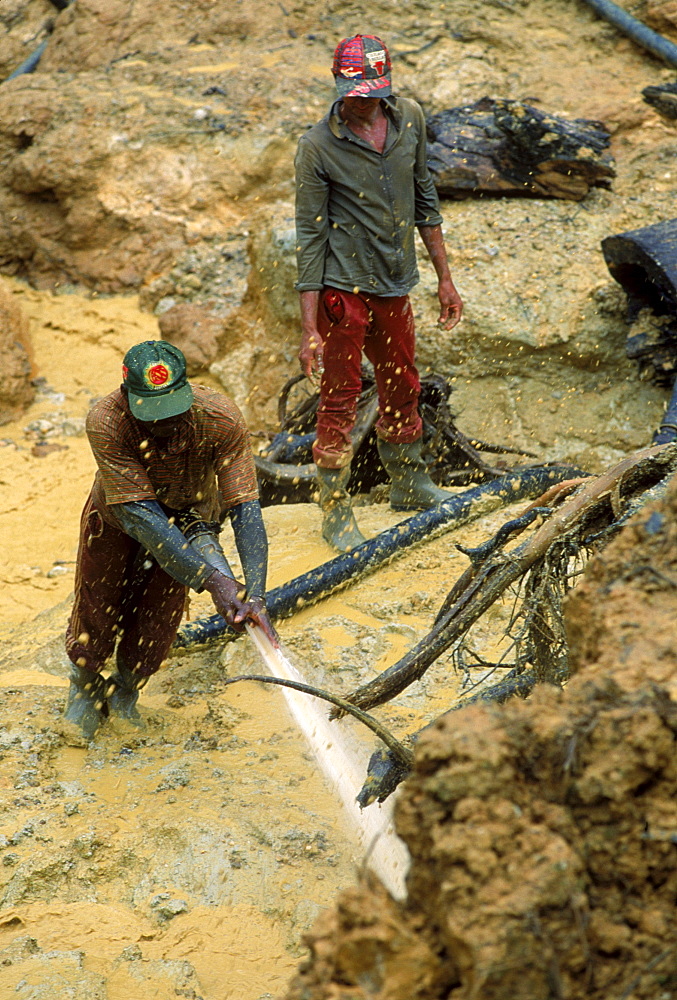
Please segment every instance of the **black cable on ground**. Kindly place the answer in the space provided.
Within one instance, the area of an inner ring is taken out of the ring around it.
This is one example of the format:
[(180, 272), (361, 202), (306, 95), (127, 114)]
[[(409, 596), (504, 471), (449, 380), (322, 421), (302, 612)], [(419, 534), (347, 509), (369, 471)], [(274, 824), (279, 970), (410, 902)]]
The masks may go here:
[[(442, 528), (457, 527), (485, 512), (482, 501), (493, 496), (497, 498), (496, 507), (509, 504), (521, 499), (533, 499), (553, 485), (566, 479), (581, 475), (581, 471), (568, 466), (542, 466), (513, 471), (505, 476), (454, 495), (444, 503), (415, 515), (367, 541), (350, 552), (339, 556), (267, 593), (266, 604), (270, 617), (275, 620), (287, 617), (384, 564), (410, 547), (435, 534)], [(175, 647), (184, 648), (234, 636), (234, 632), (219, 615), (212, 615), (184, 625), (177, 635)]]

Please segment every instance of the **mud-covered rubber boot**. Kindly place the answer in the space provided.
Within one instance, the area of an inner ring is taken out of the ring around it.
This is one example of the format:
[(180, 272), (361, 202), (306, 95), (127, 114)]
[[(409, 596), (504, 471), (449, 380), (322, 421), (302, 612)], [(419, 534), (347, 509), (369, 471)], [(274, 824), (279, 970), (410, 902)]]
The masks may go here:
[(395, 444), (378, 439), (377, 445), (380, 458), (391, 480), (390, 505), (393, 511), (404, 511), (429, 509), (451, 499), (452, 494), (436, 486), (430, 477), (427, 465), (421, 454), (421, 440), (409, 443)]
[(322, 536), (333, 548), (342, 553), (348, 552), (366, 541), (356, 523), (352, 509), (351, 497), (346, 488), (350, 475), (350, 465), (340, 469), (328, 469), (317, 466), (317, 481), (319, 493), (319, 505), (323, 513)]
[(66, 706), (64, 710), (64, 718), (80, 728), (88, 741), (92, 739), (103, 720), (106, 690), (106, 681), (98, 674), (75, 665), (71, 665), (70, 674), (70, 686)]
[(148, 679), (147, 677), (136, 677), (126, 666), (118, 655), (116, 674), (111, 675), (109, 683), (115, 687), (108, 699), (108, 707), (110, 714), (129, 722), (139, 728), (143, 728), (144, 723), (137, 707), (140, 689), (144, 686)]

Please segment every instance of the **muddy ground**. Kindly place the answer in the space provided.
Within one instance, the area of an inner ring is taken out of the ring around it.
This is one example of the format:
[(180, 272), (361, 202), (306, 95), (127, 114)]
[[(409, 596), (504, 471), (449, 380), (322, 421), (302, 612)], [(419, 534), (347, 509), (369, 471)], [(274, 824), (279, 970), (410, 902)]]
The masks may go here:
[[(611, 190), (594, 189), (582, 202), (529, 199), (448, 200), (442, 205), (452, 271), (467, 308), (462, 325), (448, 337), (435, 327), (433, 268), (423, 259), (415, 300), (421, 366), (446, 374), (462, 430), (598, 472), (650, 441), (668, 395), (625, 357), (625, 295), (609, 276), (599, 247), (602, 237), (674, 216), (676, 132), (641, 99), (642, 87), (674, 79), (675, 73), (635, 47), (580, 2), (536, 0), (373, 2), (368, 11), (346, 2), (131, 3), (79, 0), (61, 12), (48, 0), (9, 0), (0, 11), (0, 79), (5, 79), (42, 40), (48, 42), (37, 72), (0, 84), (0, 283), (31, 368), (26, 377), (17, 352), (12, 377), (19, 381), (0, 429), (0, 683), (4, 693), (0, 728), (0, 998), (243, 998), (569, 998), (669, 1000), (677, 995), (674, 718), (677, 551), (675, 493), (658, 511), (645, 513), (594, 561), (569, 601), (566, 620), (577, 671), (564, 692), (548, 689), (503, 708), (467, 709), (442, 720), (418, 750), (415, 772), (398, 799), (395, 822), (413, 857), (406, 898), (394, 901), (363, 871), (363, 852), (277, 691), (251, 684), (225, 687), (224, 679), (259, 664), (245, 641), (174, 657), (142, 694), (143, 732), (108, 723), (88, 748), (59, 719), (68, 683), (61, 643), (69, 605), (79, 515), (94, 469), (82, 427), (90, 401), (115, 387), (125, 348), (164, 329), (185, 337), (196, 379), (232, 394), (245, 413), (257, 448), (275, 428), (276, 393), (296, 368), (297, 314), (294, 294), (292, 160), (296, 140), (332, 100), (330, 57), (336, 39), (358, 31), (379, 31), (394, 52), (396, 90), (420, 100), (428, 114), (488, 96), (523, 99), (542, 109), (606, 122), (617, 167)], [(496, 531), (518, 505), (421, 546), (377, 574), (281, 624), (283, 642), (306, 676), (342, 693), (385, 669), (429, 629), (441, 599), (468, 563), (454, 543), (475, 544)], [(272, 587), (330, 558), (314, 506), (267, 508)], [(444, 712), (483, 672), (457, 676), (444, 656), (421, 682), (377, 714), (401, 739)], [(626, 7), (677, 41), (677, 14), (671, 0), (646, 0)], [(489, 659), (499, 646), (508, 605), (483, 620), (472, 641)], [(397, 522), (385, 503), (359, 507), (359, 523), (372, 534)], [(340, 722), (365, 758), (375, 744), (360, 728)], [(197, 595), (190, 616), (210, 611)]]
[[(143, 732), (108, 723), (88, 749), (60, 719), (67, 687), (63, 634), (71, 599), (78, 507), (92, 475), (92, 461), (83, 435), (45, 435), (58, 450), (34, 454), (35, 424), (41, 419), (56, 423), (53, 394), (61, 390), (67, 398), (57, 401), (63, 421), (85, 411), (87, 397), (112, 380), (124, 342), (143, 336), (144, 314), (132, 311), (128, 299), (99, 302), (117, 310), (121, 328), (109, 344), (80, 336), (77, 382), (89, 371), (89, 393), (83, 395), (34, 336), (35, 356), (49, 382), (22, 420), (5, 426), (3, 528), (5, 551), (0, 679), (5, 697), (2, 723), (2, 902), (0, 936), (7, 984), (48, 991), (69, 984), (83, 997), (164, 996), (183, 988), (205, 998), (266, 996), (281, 993), (302, 950), (301, 937), (339, 889), (354, 884), (364, 853), (278, 693), (258, 685), (225, 688), (224, 679), (242, 671), (262, 672), (262, 663), (244, 641), (173, 657), (142, 693)], [(488, 515), (477, 528), (454, 533), (415, 550), (390, 567), (280, 625), (280, 633), (292, 659), (311, 681), (343, 693), (393, 661), (425, 632), (440, 595), (440, 572), (468, 563), (453, 543), (479, 541), (514, 513), (514, 508)], [(319, 511), (311, 505), (265, 508), (271, 551), (270, 586), (276, 586), (333, 556), (321, 537)], [(448, 708), (462, 682), (443, 668), (380, 714), (383, 722), (403, 737)], [(16, 289), (35, 304), (50, 340), (65, 300)], [(359, 507), (359, 522), (369, 535), (402, 519), (382, 504)], [(365, 762), (374, 744), (367, 732), (341, 722)], [(212, 611), (202, 595), (193, 595), (191, 618)], [(238, 565), (232, 539), (226, 540), (227, 555)], [(18, 502), (9, 484), (24, 484)]]

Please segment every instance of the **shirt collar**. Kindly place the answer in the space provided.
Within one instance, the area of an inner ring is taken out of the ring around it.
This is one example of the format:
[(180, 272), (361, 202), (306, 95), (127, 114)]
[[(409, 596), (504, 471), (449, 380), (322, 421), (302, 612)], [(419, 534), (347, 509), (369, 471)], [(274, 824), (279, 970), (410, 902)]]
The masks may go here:
[[(342, 99), (338, 98), (332, 105), (327, 117), (329, 127), (333, 134), (338, 138), (350, 138), (352, 134), (348, 125), (344, 122), (339, 113), (339, 107)], [(399, 130), (401, 123), (401, 112), (397, 105), (397, 99), (395, 95), (391, 95), (382, 99), (384, 111), (395, 127)]]
[(181, 416), (176, 429), (170, 438), (164, 440), (160, 439), (155, 439), (157, 446), (158, 442), (161, 450), (168, 454), (179, 454), (190, 448), (194, 444), (196, 437), (195, 418), (192, 407)]

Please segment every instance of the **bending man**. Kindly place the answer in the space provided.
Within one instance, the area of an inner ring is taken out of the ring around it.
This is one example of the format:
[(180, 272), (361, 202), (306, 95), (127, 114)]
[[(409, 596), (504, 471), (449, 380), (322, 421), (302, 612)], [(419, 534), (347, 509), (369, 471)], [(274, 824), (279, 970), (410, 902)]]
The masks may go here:
[[(180, 350), (163, 341), (148, 341), (131, 348), (124, 357), (122, 386), (92, 406), (87, 419), (87, 434), (99, 470), (83, 512), (75, 581), (75, 601), (66, 635), (66, 649), (73, 666), (65, 716), (91, 738), (108, 711), (138, 723), (140, 718), (136, 705), (139, 689), (162, 664), (177, 634), (189, 588), (209, 591), (217, 611), (239, 631), (247, 620), (270, 629), (264, 606), (268, 542), (259, 504), (254, 462), (243, 417), (233, 402), (219, 393), (187, 383), (185, 358)], [(246, 583), (236, 581), (218, 541), (220, 525), (227, 515), (231, 521)], [(107, 681), (100, 672), (115, 650), (116, 670)]]
[(408, 293), (418, 280), (415, 247), (415, 229), (421, 236), (437, 273), (441, 324), (450, 330), (461, 319), (462, 303), (449, 274), (437, 195), (426, 163), (426, 132), (423, 112), (416, 102), (391, 95), (390, 55), (379, 37), (358, 35), (342, 41), (335, 50), (332, 69), (339, 97), (323, 120), (301, 136), (296, 157), (297, 289), (301, 297), (302, 339), (299, 357), (305, 375), (320, 380), (320, 402), (313, 453), (317, 468), (320, 504), (324, 512), (323, 537), (341, 552), (365, 541), (355, 522), (347, 489), (352, 455), (351, 437), (361, 386), (361, 351), (373, 363), (379, 399), (379, 417), (376, 426), (379, 454), (391, 480), (391, 506), (398, 510), (426, 509), (450, 497), (431, 481), (421, 451), (422, 424), (418, 409), (419, 377), (414, 363), (415, 339), (414, 321)]

